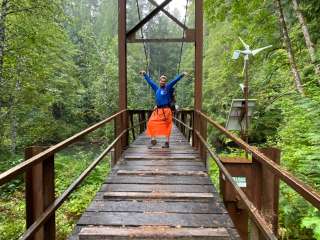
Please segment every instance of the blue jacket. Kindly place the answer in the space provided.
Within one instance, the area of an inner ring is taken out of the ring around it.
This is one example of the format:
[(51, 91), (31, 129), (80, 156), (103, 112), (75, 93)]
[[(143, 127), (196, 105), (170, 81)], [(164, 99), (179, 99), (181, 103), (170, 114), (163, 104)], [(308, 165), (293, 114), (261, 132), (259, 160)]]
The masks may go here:
[(157, 106), (167, 106), (171, 103), (172, 99), (172, 94), (174, 90), (173, 88), (176, 83), (180, 80), (181, 80), (184, 75), (185, 74), (181, 74), (177, 76), (172, 80), (165, 85), (164, 87), (160, 87), (153, 81), (151, 77), (146, 74), (144, 74), (144, 77), (155, 93), (156, 101)]

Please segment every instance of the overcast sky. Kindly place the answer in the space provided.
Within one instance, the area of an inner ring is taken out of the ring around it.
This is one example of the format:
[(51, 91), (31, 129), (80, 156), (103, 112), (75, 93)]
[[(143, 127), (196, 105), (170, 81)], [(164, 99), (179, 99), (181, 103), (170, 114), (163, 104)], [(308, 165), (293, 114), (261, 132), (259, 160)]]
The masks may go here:
[[(179, 9), (181, 14), (179, 15), (184, 16), (185, 12), (185, 7), (187, 0), (171, 0), (173, 1), (169, 4), (170, 10), (171, 13), (174, 8), (175, 8)], [(160, 4), (164, 1), (162, 0), (156, 0), (158, 4)]]

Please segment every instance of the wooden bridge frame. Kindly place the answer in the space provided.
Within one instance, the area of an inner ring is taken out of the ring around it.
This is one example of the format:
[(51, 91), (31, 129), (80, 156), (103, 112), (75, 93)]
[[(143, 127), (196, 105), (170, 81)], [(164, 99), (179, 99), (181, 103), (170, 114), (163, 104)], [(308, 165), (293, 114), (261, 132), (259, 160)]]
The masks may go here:
[[(119, 0), (119, 23), (119, 53), (120, 67), (119, 72), (120, 76), (119, 83), (120, 96), (119, 103), (120, 111), (96, 124), (47, 149), (31, 147), (26, 150), (26, 160), (12, 168), (0, 174), (0, 187), (25, 173), (26, 190), (27, 230), (19, 239), (50, 240), (55, 240), (55, 212), (68, 198), (71, 194), (95, 168), (113, 148), (117, 148), (113, 164), (119, 159), (123, 149), (128, 145), (130, 130), (134, 139), (136, 130), (141, 133), (145, 130), (145, 124), (150, 111), (144, 110), (127, 110), (126, 71), (126, 45), (127, 37), (124, 30), (125, 26), (125, 0)], [(219, 156), (212, 150), (206, 139), (207, 130), (206, 125), (208, 123), (222, 134), (236, 143), (242, 149), (252, 156), (262, 167), (268, 170), (270, 174), (284, 182), (315, 207), (320, 209), (320, 193), (304, 183), (260, 151), (244, 142), (201, 111), (202, 57), (202, 0), (196, 0), (196, 24), (199, 28), (195, 29), (196, 59), (196, 69), (195, 110), (190, 110), (178, 112), (175, 119), (177, 125), (189, 140), (192, 136), (194, 146), (201, 151), (205, 160), (207, 151), (215, 161), (221, 173), (230, 184), (234, 193), (245, 208), (250, 219), (254, 223), (256, 234), (253, 239), (277, 239), (274, 230), (270, 226), (273, 222), (263, 211), (263, 206), (258, 206), (257, 202), (249, 198), (243, 190), (237, 184)], [(56, 198), (54, 194), (54, 155), (94, 131), (114, 121), (115, 133), (114, 140), (62, 194)], [(167, 0), (154, 10), (153, 14), (160, 11), (171, 0)]]
[[(144, 42), (156, 42), (160, 43), (173, 42), (193, 42), (195, 45), (195, 67), (194, 102), (194, 109), (198, 111), (202, 111), (202, 91), (203, 59), (203, 0), (199, 0), (195, 1), (195, 29), (190, 29), (169, 13), (164, 8), (173, 0), (164, 0), (159, 6), (152, 0), (148, 1), (157, 7), (127, 32), (126, 15), (126, 0), (118, 0), (119, 13), (118, 22), (118, 41), (119, 63), (119, 111), (127, 109), (127, 43)], [(179, 39), (172, 39), (168, 38), (160, 39), (136, 39), (136, 33), (156, 15), (161, 11), (174, 21), (179, 27), (183, 28), (186, 33), (186, 37)], [(201, 133), (204, 139), (206, 139), (206, 122), (201, 120), (201, 119), (198, 115), (194, 115), (194, 128)], [(128, 138), (126, 134), (121, 141), (116, 145), (115, 152), (116, 158), (119, 158), (126, 147), (128, 143)], [(206, 160), (206, 151), (198, 139), (197, 135), (193, 134), (193, 146), (199, 149), (202, 159)], [(118, 120), (118, 124), (117, 135), (129, 126), (128, 119), (125, 115), (124, 118)]]

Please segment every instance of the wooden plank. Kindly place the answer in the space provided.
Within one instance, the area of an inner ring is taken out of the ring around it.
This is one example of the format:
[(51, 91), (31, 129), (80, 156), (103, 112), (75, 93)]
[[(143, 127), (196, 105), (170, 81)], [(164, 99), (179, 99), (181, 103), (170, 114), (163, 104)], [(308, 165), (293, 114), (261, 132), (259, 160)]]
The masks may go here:
[(174, 176), (129, 176), (131, 177), (123, 176), (111, 176), (107, 181), (107, 183), (118, 183), (139, 184), (175, 184), (173, 185), (180, 184), (184, 184), (203, 185), (203, 184), (207, 185), (211, 185), (209, 178), (205, 177)]
[(130, 161), (173, 161), (177, 162), (184, 161), (191, 161), (189, 160), (196, 162), (204, 164), (203, 161), (200, 160), (200, 158), (190, 159), (180, 158), (182, 159), (173, 159), (157, 158), (152, 159), (142, 158), (134, 158), (130, 159), (124, 159), (124, 160), (129, 162)]
[(125, 155), (125, 159), (131, 160), (129, 159), (157, 159), (166, 160), (164, 159), (170, 160), (174, 159), (177, 160), (181, 159), (185, 160), (190, 159), (196, 159), (199, 157), (195, 155), (185, 155), (181, 154), (179, 155), (177, 154), (169, 156), (153, 155), (133, 154), (135, 155)]
[(192, 202), (194, 201), (177, 202), (153, 201), (147, 200), (149, 201), (107, 201), (105, 200), (93, 201), (87, 209), (86, 211), (97, 212), (151, 212), (159, 212), (176, 213), (203, 214), (228, 213), (225, 209), (222, 204), (214, 199), (206, 202)]
[(158, 212), (159, 213), (135, 213), (119, 212), (115, 213), (111, 212), (85, 212), (79, 220), (78, 225), (98, 225), (121, 226), (141, 226), (145, 225), (150, 226), (160, 225), (162, 226), (185, 227), (232, 227), (233, 225), (230, 219), (227, 214), (182, 214)]
[[(184, 167), (181, 171), (176, 171), (180, 169), (175, 167), (171, 167), (170, 166), (170, 170), (168, 170), (167, 171), (168, 167), (163, 167), (161, 171), (161, 168), (149, 167), (141, 167), (137, 169), (139, 170), (131, 170), (132, 168), (129, 170), (118, 170), (117, 173), (118, 175), (135, 176), (155, 176), (153, 175), (160, 176), (202, 176), (204, 177), (209, 175), (204, 171), (198, 170), (200, 171), (191, 171), (192, 169), (190, 171), (186, 171), (186, 169), (184, 168), (189, 168), (190, 170), (190, 166), (186, 166), (188, 167)], [(200, 168), (196, 166), (197, 170)], [(171, 170), (171, 168), (176, 168), (174, 169)]]
[(128, 238), (135, 240), (142, 239), (182, 239), (186, 240), (199, 239), (222, 240), (226, 240), (230, 238), (228, 232), (225, 228), (172, 228), (161, 226), (144, 226), (146, 227), (130, 228), (102, 227), (87, 227), (82, 229), (79, 235), (79, 240), (115, 240), (129, 239)]
[[(165, 150), (169, 150), (172, 149), (177, 150), (192, 150), (197, 151), (197, 150), (190, 146), (189, 147), (186, 143), (186, 145), (177, 145), (168, 149)], [(140, 144), (140, 145), (133, 143), (132, 143), (128, 149), (145, 149), (147, 150), (148, 148), (146, 146), (148, 142), (147, 141), (144, 145)], [(158, 150), (163, 148), (159, 145), (160, 146), (156, 146), (151, 149), (153, 150), (155, 149)]]
[(183, 160), (178, 161), (172, 160), (132, 160), (128, 161), (124, 161), (122, 162), (120, 167), (125, 166), (167, 166), (203, 166), (204, 168), (204, 164), (203, 163), (199, 161), (187, 160), (183, 161)]
[(216, 192), (214, 188), (211, 187), (213, 186), (207, 185), (163, 185), (143, 184), (104, 184), (101, 188), (100, 192), (168, 192), (179, 193), (183, 192), (188, 193), (188, 192), (199, 193), (203, 193)]
[(104, 198), (109, 199), (113, 198), (120, 199), (141, 199), (145, 198), (150, 199), (211, 199), (215, 196), (211, 193), (182, 193), (162, 192), (107, 192), (105, 193), (104, 194)]
[[(187, 202), (190, 200), (180, 199), (144, 199), (146, 200), (142, 199), (108, 199), (108, 200), (104, 198), (104, 192), (97, 192), (96, 196), (95, 196), (94, 200), (101, 201), (120, 201), (118, 200), (124, 201), (128, 201), (126, 200), (133, 201), (149, 201), (168, 202)], [(208, 199), (200, 198), (198, 199), (193, 199), (192, 202), (208, 202), (212, 200), (213, 199)], [(214, 200), (218, 202), (221, 202), (221, 204), (223, 204), (221, 200), (215, 193), (214, 195)]]
[(142, 154), (184, 154), (199, 155), (199, 153), (198, 152), (194, 150), (189, 148), (183, 149), (170, 149), (160, 147), (156, 148), (149, 149), (144, 146), (140, 147), (138, 147), (132, 148), (134, 147), (129, 147), (125, 152), (125, 154), (133, 154), (137, 153)]
[[(141, 166), (120, 166), (120, 169), (124, 171), (145, 171), (154, 172), (158, 172), (158, 176), (159, 175), (179, 175), (183, 176), (184, 175), (188, 176), (192, 176), (192, 172), (195, 172), (194, 174), (194, 175), (201, 176), (208, 176), (202, 173), (206, 171), (206, 168), (203, 166), (143, 166), (139, 165)], [(173, 172), (179, 172), (182, 174), (176, 174)], [(202, 172), (201, 174), (197, 173), (196, 172)], [(155, 173), (151, 175), (156, 175), (157, 173)]]

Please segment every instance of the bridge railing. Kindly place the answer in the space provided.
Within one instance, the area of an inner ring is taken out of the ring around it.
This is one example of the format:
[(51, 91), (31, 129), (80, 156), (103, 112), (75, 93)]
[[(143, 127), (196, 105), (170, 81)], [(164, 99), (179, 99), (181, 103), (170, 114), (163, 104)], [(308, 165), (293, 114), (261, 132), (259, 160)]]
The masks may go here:
[[(232, 189), (235, 194), (238, 201), (241, 202), (248, 215), (253, 223), (251, 229), (253, 239), (277, 239), (276, 227), (273, 226), (274, 223), (270, 220), (270, 216), (268, 216), (261, 211), (261, 202), (259, 203), (254, 199), (262, 196), (251, 196), (243, 191), (242, 186), (240, 188), (221, 158), (211, 147), (206, 140), (207, 123), (209, 124), (225, 136), (235, 142), (239, 147), (252, 156), (252, 158), (260, 164), (260, 175), (256, 174), (257, 178), (262, 178), (261, 170), (266, 170), (275, 177), (283, 181), (297, 192), (301, 196), (315, 207), (319, 209), (320, 207), (320, 194), (309, 186), (307, 185), (264, 154), (256, 148), (251, 146), (213, 120), (201, 111), (195, 111), (193, 112), (181, 110), (175, 114), (175, 120), (177, 125), (183, 133), (186, 129), (193, 132), (193, 145), (201, 151), (204, 147), (206, 150), (214, 160), (220, 171), (220, 175), (231, 185)], [(196, 119), (200, 121), (199, 126), (206, 126), (200, 131), (194, 127), (195, 123), (191, 126), (185, 122), (183, 116), (187, 114), (193, 114), (192, 119)], [(261, 184), (261, 179), (252, 179), (257, 182)], [(268, 194), (260, 191), (260, 194)], [(248, 235), (243, 238), (247, 239)]]
[[(25, 173), (26, 211), (26, 223), (27, 229), (19, 239), (54, 240), (56, 235), (55, 216), (56, 210), (67, 200), (70, 195), (96, 167), (106, 156), (113, 148), (119, 148), (114, 151), (122, 152), (126, 146), (121, 142), (128, 142), (128, 138), (123, 141), (123, 138), (127, 138), (131, 130), (133, 140), (135, 137), (135, 129), (139, 129), (141, 134), (145, 129), (149, 111), (143, 110), (122, 110), (100, 122), (47, 149), (40, 147), (33, 147), (26, 149), (26, 153), (27, 159), (23, 162), (8, 170), (0, 174), (0, 186), (5, 184)], [(104, 126), (114, 120), (115, 128), (115, 138), (109, 145), (80, 175), (58, 198), (55, 198), (54, 161), (54, 154), (77, 142), (90, 133)], [(130, 120), (130, 125), (116, 136), (118, 122), (125, 117), (128, 123)], [(116, 164), (119, 157), (116, 157), (113, 161), (112, 165)]]

